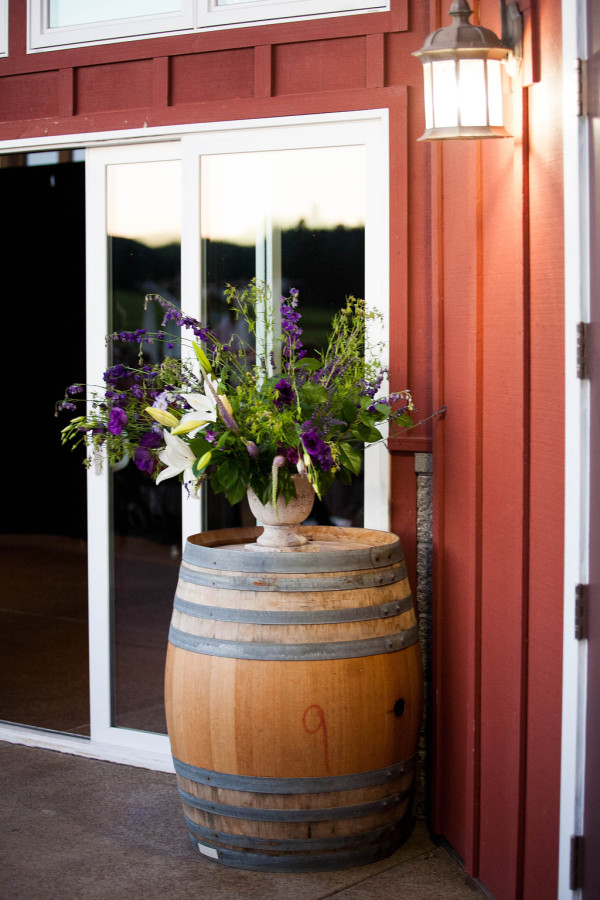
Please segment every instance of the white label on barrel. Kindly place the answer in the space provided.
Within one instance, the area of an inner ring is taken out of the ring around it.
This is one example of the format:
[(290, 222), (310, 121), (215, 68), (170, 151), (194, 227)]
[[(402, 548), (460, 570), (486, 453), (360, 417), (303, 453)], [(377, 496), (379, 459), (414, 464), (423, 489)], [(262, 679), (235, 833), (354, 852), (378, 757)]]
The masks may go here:
[(198, 849), (200, 853), (206, 856), (214, 859), (218, 859), (218, 851), (214, 848), (208, 846), (198, 842)]

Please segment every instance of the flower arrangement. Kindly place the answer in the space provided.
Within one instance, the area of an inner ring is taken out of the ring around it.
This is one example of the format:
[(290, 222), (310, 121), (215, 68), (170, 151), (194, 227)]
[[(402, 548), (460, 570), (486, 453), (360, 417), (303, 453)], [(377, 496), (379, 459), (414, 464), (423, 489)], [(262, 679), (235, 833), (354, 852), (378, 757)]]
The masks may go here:
[(88, 413), (74, 418), (62, 431), (62, 443), (86, 443), (92, 451), (85, 462), (104, 458), (111, 464), (129, 457), (138, 469), (160, 482), (178, 476), (193, 497), (206, 481), (216, 493), (223, 492), (232, 505), (240, 501), (250, 486), (263, 504), (282, 495), (287, 503), (296, 493), (292, 475), (305, 473), (320, 498), (336, 479), (347, 485), (360, 473), (364, 446), (384, 439), (377, 426), (384, 422), (403, 428), (413, 427), (411, 395), (407, 389), (381, 398), (379, 392), (386, 375), (367, 343), (367, 323), (380, 317), (377, 313), (366, 311), (364, 301), (351, 297), (333, 319), (326, 349), (309, 356), (302, 344), (298, 292), (293, 289), (280, 302), (281, 328), (276, 330), (269, 288), (254, 280), (243, 291), (227, 285), (225, 298), (236, 320), (243, 319), (257, 346), (253, 347), (236, 334), (225, 344), (210, 329), (158, 295), (146, 295), (146, 304), (157, 303), (165, 310), (161, 328), (173, 323), (182, 329), (181, 354), (151, 365), (144, 361), (144, 348), (159, 341), (171, 352), (176, 341), (163, 330), (122, 332), (110, 335), (106, 340), (138, 345), (138, 366), (112, 365), (103, 375), (104, 384), (87, 395), (86, 385), (71, 384), (56, 410), (76, 410), (78, 402), (91, 400)]

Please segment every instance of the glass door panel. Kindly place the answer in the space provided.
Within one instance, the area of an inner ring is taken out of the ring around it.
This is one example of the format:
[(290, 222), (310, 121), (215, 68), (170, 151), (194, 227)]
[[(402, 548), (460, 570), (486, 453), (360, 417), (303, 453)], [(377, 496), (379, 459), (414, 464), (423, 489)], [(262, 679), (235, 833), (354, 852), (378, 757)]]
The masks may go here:
[[(222, 294), (226, 283), (243, 286), (255, 277), (271, 285), (274, 303), (292, 287), (299, 290), (299, 310), (302, 314), (303, 342), (309, 352), (322, 349), (332, 316), (343, 306), (347, 295), (364, 296), (366, 192), (365, 148), (361, 146), (337, 146), (204, 156), (201, 161), (201, 226), (203, 285), (208, 321), (224, 342), (244, 323), (234, 323)], [(316, 500), (312, 518), (317, 524), (363, 525), (363, 493), (362, 478), (351, 488), (335, 485), (323, 500)], [(208, 528), (243, 524), (244, 510), (230, 510), (221, 497), (208, 497)]]
[[(111, 475), (113, 645), (113, 725), (166, 734), (163, 697), (164, 659), (173, 598), (181, 552), (181, 490), (175, 479), (158, 486), (132, 463), (114, 466)], [(144, 310), (144, 297), (147, 292), (157, 293), (179, 305), (181, 274), (181, 166), (178, 159), (108, 165), (107, 170), (107, 210), (110, 330), (116, 332), (134, 332), (139, 329), (157, 332), (163, 317), (157, 303)], [(110, 343), (111, 366), (139, 366), (139, 343)], [(165, 344), (143, 344), (142, 362), (159, 362)]]

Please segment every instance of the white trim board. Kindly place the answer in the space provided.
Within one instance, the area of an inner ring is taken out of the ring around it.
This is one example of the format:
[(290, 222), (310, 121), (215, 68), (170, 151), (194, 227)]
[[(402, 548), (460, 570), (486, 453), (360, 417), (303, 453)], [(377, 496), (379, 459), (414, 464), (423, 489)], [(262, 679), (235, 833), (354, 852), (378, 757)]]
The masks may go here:
[(151, 748), (138, 748), (124, 747), (114, 744), (103, 744), (85, 737), (80, 737), (38, 729), (32, 727), (6, 724), (0, 723), (0, 741), (35, 748), (56, 751), (84, 757), (170, 773), (174, 773), (172, 757), (168, 743), (168, 738), (164, 737), (163, 746), (158, 745)]

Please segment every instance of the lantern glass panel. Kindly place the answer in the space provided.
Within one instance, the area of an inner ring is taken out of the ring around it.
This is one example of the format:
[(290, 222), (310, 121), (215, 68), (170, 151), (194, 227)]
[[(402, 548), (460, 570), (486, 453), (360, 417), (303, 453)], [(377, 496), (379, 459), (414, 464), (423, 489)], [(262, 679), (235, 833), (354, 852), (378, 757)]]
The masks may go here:
[(460, 59), (459, 64), (459, 96), (460, 124), (464, 126), (484, 126), (488, 124), (487, 117), (487, 105), (485, 71), (485, 59)]
[(487, 59), (487, 66), (488, 95), (489, 115), (489, 125), (502, 127), (503, 123), (502, 77), (501, 61), (497, 60)]
[(429, 129), (433, 128), (433, 96), (432, 73), (432, 63), (424, 63), (424, 98), (425, 114), (426, 128)]
[(432, 66), (433, 72), (433, 99), (435, 127), (454, 127), (458, 125), (458, 95), (456, 71), (456, 60), (441, 60), (433, 62)]

